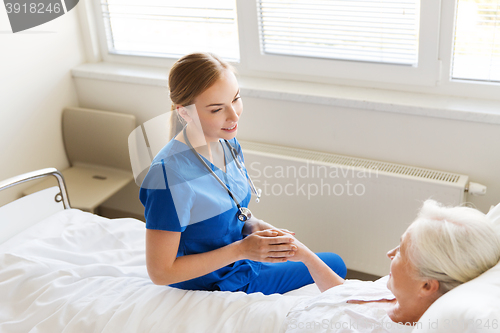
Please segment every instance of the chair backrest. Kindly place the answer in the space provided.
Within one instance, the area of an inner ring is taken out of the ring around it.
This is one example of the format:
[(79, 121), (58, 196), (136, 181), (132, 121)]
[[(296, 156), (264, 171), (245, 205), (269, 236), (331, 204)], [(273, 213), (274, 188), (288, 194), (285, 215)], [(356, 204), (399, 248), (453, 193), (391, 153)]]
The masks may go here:
[(128, 136), (134, 129), (136, 125), (136, 121), (135, 116), (127, 114), (73, 107), (64, 108), (62, 119), (62, 126), (63, 138), (67, 156), (72, 166), (79, 163), (86, 164), (104, 166), (126, 170), (131, 170), (131, 166), (128, 149)]

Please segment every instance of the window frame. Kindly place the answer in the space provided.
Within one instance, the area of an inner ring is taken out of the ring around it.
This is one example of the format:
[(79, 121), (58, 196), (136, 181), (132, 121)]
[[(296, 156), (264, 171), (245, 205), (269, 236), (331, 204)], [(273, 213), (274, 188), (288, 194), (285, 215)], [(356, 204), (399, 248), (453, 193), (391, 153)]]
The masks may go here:
[(441, 0), (429, 1), (421, 1), (419, 31), (418, 67), (412, 66), (341, 60), (262, 54), (260, 43), (257, 1), (237, 0), (237, 11), (240, 30), (240, 51), (241, 63), (246, 65), (249, 70), (264, 71), (272, 71), (304, 75), (335, 77), (340, 79), (361, 80), (399, 84), (410, 83), (417, 85), (436, 85), (440, 64), (438, 58), (439, 34), (435, 33), (439, 30)]
[(94, 21), (97, 29), (97, 37), (101, 55), (104, 62), (117, 63), (148, 66), (171, 67), (176, 59), (160, 57), (117, 54), (109, 53), (107, 41), (106, 27), (102, 18), (103, 16), (101, 8), (101, 0), (92, 0), (92, 7), (90, 15), (95, 17)]
[[(399, 65), (393, 65), (306, 58), (300, 57), (282, 57), (285, 63), (294, 59), (295, 67), (303, 66), (305, 60), (318, 60), (319, 68), (336, 63), (336, 65), (351, 65), (356, 72), (345, 71), (340, 73), (330, 69), (329, 75), (299, 68), (284, 69), (279, 71), (281, 64), (275, 67), (266, 62), (266, 58), (260, 55), (259, 33), (257, 23), (257, 3), (253, 0), (237, 0), (237, 19), (240, 44), (240, 63), (233, 63), (239, 75), (295, 81), (303, 81), (364, 88), (372, 88), (429, 94), (500, 100), (498, 92), (500, 84), (451, 79), (451, 68), (456, 6), (456, 0), (441, 0), (437, 1), (422, 0), (423, 3), (434, 3), (435, 12), (431, 15), (434, 19), (433, 23), (428, 25), (420, 24), (420, 28), (425, 30), (419, 36), (430, 34), (433, 42), (429, 44), (428, 51), (419, 42), (419, 62), (421, 52), (426, 60), (427, 67), (423, 69), (422, 77), (416, 77), (416, 68), (403, 68)], [(96, 40), (94, 43), (87, 43), (87, 47), (92, 48), (91, 54), (99, 54), (104, 62), (129, 65), (170, 68), (177, 59), (145, 56), (133, 56), (112, 54), (108, 53), (105, 30), (99, 0), (92, 0), (89, 6), (82, 6), (80, 10), (84, 11), (81, 15), (90, 23), (94, 22), (95, 28), (83, 29), (84, 39)], [(425, 11), (421, 11), (421, 23), (425, 21)], [(368, 73), (371, 69), (367, 67), (375, 68), (376, 75)], [(275, 59), (272, 65), (277, 65)]]

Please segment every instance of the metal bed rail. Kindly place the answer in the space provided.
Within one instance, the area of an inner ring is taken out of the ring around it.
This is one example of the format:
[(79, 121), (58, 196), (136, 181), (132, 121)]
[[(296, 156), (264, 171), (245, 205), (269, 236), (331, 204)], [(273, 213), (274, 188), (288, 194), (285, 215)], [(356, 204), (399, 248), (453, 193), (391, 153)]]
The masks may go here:
[(67, 191), (66, 185), (64, 179), (62, 175), (57, 169), (53, 168), (46, 168), (26, 173), (16, 176), (10, 178), (2, 181), (0, 181), (0, 191), (29, 181), (50, 176), (54, 176), (57, 180), (60, 191), (61, 192), (56, 195), (55, 200), (57, 203), (63, 201), (64, 209), (69, 209), (71, 208)]

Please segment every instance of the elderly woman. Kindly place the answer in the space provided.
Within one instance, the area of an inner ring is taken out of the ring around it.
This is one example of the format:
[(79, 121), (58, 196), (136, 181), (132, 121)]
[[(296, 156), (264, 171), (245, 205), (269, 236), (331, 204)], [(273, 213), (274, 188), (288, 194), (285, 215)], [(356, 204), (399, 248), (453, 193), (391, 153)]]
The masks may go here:
[[(500, 259), (500, 239), (493, 224), (483, 213), (469, 207), (444, 207), (432, 200), (427, 200), (424, 204), (415, 220), (401, 237), (399, 246), (386, 253), (391, 261), (390, 274), (386, 277), (388, 289), (392, 292), (380, 297), (374, 301), (387, 303), (386, 314), (394, 323), (415, 324), (434, 301), (453, 288), (478, 276), (495, 265)], [(322, 292), (328, 290), (329, 297), (335, 297), (336, 288), (330, 289), (346, 282), (331, 270), (305, 246), (296, 239), (297, 249), (293, 260), (303, 262), (308, 268), (317, 285)], [(367, 303), (367, 298), (358, 293), (356, 298), (344, 303)]]

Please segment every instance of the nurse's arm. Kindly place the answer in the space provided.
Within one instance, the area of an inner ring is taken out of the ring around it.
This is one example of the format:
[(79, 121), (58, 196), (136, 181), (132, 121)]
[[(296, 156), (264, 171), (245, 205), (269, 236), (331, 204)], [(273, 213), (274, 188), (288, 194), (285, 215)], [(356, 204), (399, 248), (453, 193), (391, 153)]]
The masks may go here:
[(239, 260), (247, 259), (264, 262), (280, 262), (287, 261), (287, 258), (293, 256), (295, 247), (291, 236), (276, 236), (277, 232), (270, 230), (259, 231), (241, 240), (212, 251), (208, 252), (177, 257), (181, 233), (169, 231), (146, 229), (146, 262), (148, 273), (153, 283), (160, 285), (167, 285), (192, 279), (212, 272)]

